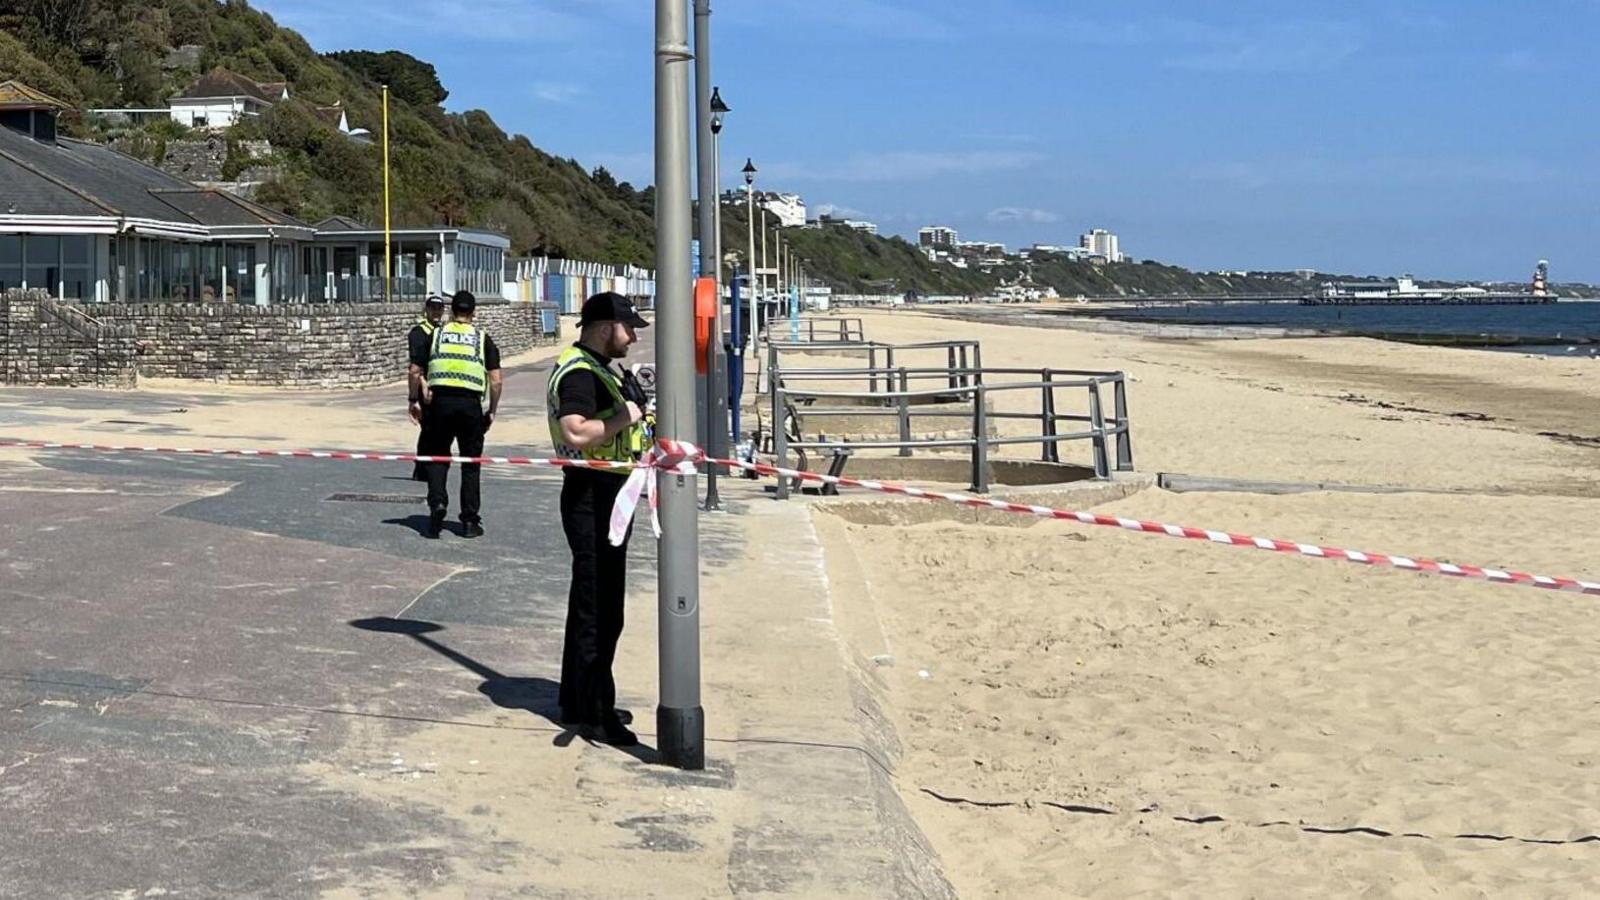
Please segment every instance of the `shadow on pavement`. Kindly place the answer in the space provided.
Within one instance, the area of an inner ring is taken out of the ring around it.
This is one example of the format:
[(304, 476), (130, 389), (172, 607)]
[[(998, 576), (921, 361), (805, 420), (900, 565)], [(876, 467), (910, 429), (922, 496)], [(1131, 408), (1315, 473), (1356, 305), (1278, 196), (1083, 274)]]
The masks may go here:
[[(478, 690), (498, 707), (529, 712), (542, 718), (562, 729), (552, 742), (559, 747), (567, 747), (577, 737), (585, 736), (561, 721), (559, 701), (559, 683), (543, 677), (510, 677), (436, 640), (428, 635), (445, 630), (443, 625), (422, 620), (373, 617), (348, 622), (352, 627), (376, 633), (405, 635), (484, 679)], [(658, 751), (641, 743), (634, 747), (615, 747), (619, 751), (648, 765), (660, 762)], [(427, 516), (414, 516), (404, 520), (392, 520), (395, 524), (417, 519), (426, 524)]]
[[(406, 517), (383, 520), (382, 524), (398, 526), (410, 529), (423, 537), (427, 536), (430, 517), (426, 514), (414, 514)], [(359, 624), (355, 627), (364, 627)], [(370, 630), (380, 630), (378, 629), (366, 629)]]

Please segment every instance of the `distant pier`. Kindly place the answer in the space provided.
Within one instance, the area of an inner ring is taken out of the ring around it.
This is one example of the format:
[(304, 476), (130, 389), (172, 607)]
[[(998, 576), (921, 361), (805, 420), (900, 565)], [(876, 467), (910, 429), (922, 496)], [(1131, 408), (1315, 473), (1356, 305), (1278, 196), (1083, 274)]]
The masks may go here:
[(1317, 306), (1478, 306), (1501, 305), (1540, 305), (1554, 303), (1560, 298), (1548, 294), (1540, 295), (1527, 292), (1503, 292), (1445, 294), (1427, 293), (1393, 293), (1385, 295), (1331, 295), (1304, 293), (1290, 294), (1186, 295), (1154, 295), (1085, 297), (1091, 303), (1146, 305), (1223, 304), (1246, 303), (1278, 303)]
[(1393, 294), (1381, 296), (1304, 296), (1299, 301), (1302, 305), (1321, 306), (1477, 306), (1500, 305), (1541, 305), (1557, 302), (1557, 297), (1548, 294), (1540, 295), (1529, 293), (1476, 293), (1472, 294), (1419, 295)]

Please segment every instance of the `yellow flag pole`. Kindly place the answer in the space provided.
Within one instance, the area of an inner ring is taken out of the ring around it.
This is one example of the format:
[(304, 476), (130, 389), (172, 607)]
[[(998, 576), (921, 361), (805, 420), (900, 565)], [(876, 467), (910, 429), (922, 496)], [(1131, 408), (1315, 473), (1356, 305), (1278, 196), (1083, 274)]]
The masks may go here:
[(384, 301), (393, 302), (391, 281), (393, 272), (392, 261), (390, 197), (389, 133), (389, 108), (388, 99), (389, 93), (387, 85), (382, 85), (383, 111), (383, 153), (384, 199), (385, 265), (385, 290)]

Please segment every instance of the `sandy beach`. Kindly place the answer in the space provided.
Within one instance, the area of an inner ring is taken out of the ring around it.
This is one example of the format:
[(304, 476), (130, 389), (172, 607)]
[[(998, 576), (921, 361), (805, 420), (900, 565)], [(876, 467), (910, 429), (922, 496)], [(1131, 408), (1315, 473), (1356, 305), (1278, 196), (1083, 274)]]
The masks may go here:
[[(1580, 896), (1600, 888), (1600, 801), (1591, 728), (1600, 690), (1590, 651), (1600, 631), (1587, 598), (1262, 553), (1054, 522), (971, 523), (924, 504), (890, 525), (859, 495), (819, 504), (816, 517), (827, 548), (830, 580), (855, 653), (885, 696), (904, 744), (897, 783), (963, 896)], [(1121, 369), (1129, 373), (1136, 462), (1141, 472), (1406, 486), (1415, 493), (1277, 495), (1144, 491), (1097, 511), (1335, 545), (1593, 578), (1600, 570), (1600, 449), (1594, 446), (1600, 375), (1595, 363), (1339, 339), (1188, 342), (997, 324), (897, 311), (863, 313), (868, 337), (885, 342), (977, 337), (987, 364)]]

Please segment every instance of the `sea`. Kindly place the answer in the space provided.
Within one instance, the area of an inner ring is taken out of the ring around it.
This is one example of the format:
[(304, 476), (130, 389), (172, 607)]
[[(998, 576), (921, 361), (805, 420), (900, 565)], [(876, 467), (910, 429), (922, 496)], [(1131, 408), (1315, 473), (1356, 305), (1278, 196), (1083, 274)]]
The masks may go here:
[(1277, 327), (1414, 342), (1447, 344), (1489, 350), (1564, 356), (1600, 356), (1600, 301), (1567, 301), (1536, 305), (1432, 306), (1414, 305), (1323, 306), (1239, 301), (1097, 308), (1080, 314), (1127, 321)]

